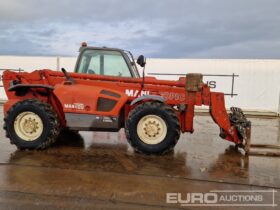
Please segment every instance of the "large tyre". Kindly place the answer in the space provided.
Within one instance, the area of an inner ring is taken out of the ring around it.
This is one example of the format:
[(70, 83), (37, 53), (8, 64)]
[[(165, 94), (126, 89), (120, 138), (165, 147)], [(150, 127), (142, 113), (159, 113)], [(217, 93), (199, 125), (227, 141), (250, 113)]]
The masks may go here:
[(6, 131), (6, 137), (10, 138), (11, 144), (15, 144), (19, 149), (44, 149), (54, 143), (58, 135), (60, 130), (59, 121), (56, 113), (53, 109), (51, 105), (48, 104), (35, 99), (29, 99), (22, 101), (18, 102), (11, 107), (8, 111), (4, 120), (4, 128)]
[(172, 108), (168, 106), (163, 103), (152, 101), (154, 102), (146, 102), (137, 106), (130, 112), (127, 120), (126, 121), (125, 130), (128, 141), (135, 150), (147, 154), (163, 154), (173, 149), (177, 142), (180, 136), (180, 125), (177, 117), (175, 113)]

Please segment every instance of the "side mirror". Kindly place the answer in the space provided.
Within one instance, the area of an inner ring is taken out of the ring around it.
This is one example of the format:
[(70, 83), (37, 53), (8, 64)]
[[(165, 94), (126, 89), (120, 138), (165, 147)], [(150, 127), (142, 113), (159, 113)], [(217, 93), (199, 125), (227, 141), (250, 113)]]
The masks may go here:
[(144, 67), (146, 63), (146, 60), (144, 56), (142, 55), (140, 55), (137, 60), (137, 64), (141, 66), (142, 67)]

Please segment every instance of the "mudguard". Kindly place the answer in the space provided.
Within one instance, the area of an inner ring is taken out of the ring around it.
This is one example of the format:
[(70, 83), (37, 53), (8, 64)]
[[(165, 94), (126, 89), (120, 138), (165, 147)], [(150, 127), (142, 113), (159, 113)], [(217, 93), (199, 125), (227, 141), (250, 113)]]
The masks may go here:
[(9, 91), (18, 91), (20, 89), (24, 89), (37, 88), (41, 88), (53, 90), (55, 88), (52, 86), (48, 85), (32, 84), (18, 84), (14, 85), (11, 85), (8, 90)]
[(133, 100), (130, 105), (133, 105), (141, 101), (146, 100), (151, 100), (155, 101), (164, 102), (165, 100), (162, 96), (156, 95), (144, 95), (139, 97), (138, 97)]

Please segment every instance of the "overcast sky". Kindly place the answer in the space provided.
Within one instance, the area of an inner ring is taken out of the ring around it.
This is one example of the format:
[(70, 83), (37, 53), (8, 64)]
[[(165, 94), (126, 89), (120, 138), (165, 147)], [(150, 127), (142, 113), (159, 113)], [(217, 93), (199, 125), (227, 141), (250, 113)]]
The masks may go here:
[(0, 55), (43, 55), (76, 56), (81, 42), (86, 41), (91, 45), (123, 48), (132, 51), (135, 55), (144, 54), (148, 57), (161, 58), (275, 58), (280, 59), (280, 0), (143, 0), (139, 1), (133, 0), (0, 0)]

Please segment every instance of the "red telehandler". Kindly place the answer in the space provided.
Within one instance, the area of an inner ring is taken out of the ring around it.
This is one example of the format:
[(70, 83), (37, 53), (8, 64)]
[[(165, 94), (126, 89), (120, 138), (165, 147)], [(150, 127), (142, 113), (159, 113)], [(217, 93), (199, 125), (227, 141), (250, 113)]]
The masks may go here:
[[(239, 108), (231, 108), (231, 113), (227, 115), (224, 99), (224, 94), (219, 92), (211, 92), (207, 84), (203, 83), (201, 74), (187, 74), (176, 81), (161, 80), (151, 77), (139, 76), (137, 66), (131, 53), (120, 49), (89, 47), (83, 43), (76, 65), (74, 73), (68, 73), (64, 68), (61, 72), (44, 69), (34, 71), (30, 73), (24, 72), (17, 73), (8, 70), (3, 73), (3, 83), (8, 99), (4, 106), (4, 128), (9, 139), (20, 149), (44, 149), (53, 144), (63, 128), (81, 131), (111, 131), (118, 132), (121, 128), (125, 129), (127, 140), (135, 150), (147, 154), (163, 154), (174, 148), (182, 132), (193, 132), (193, 122), (195, 106), (205, 105), (209, 107), (210, 114), (215, 122), (220, 128), (220, 136), (248, 152), (250, 140), (250, 123)], [(146, 62), (142, 55), (137, 60), (138, 66), (145, 67)]]

